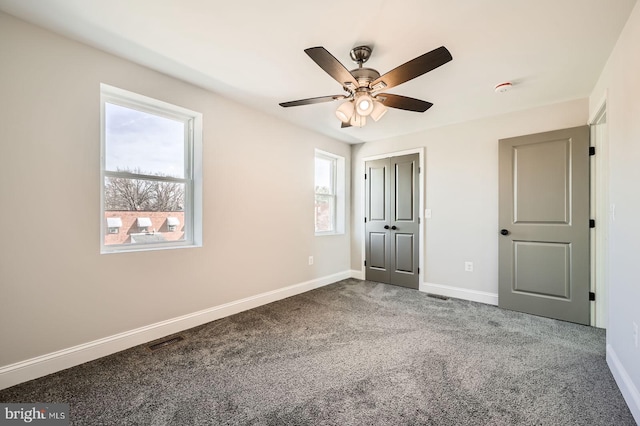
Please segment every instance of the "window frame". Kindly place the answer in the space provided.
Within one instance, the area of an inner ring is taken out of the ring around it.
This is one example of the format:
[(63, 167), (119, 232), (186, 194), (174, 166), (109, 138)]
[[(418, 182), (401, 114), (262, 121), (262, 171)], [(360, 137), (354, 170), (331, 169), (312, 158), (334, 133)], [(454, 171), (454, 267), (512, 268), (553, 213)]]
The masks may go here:
[[(195, 247), (202, 247), (202, 114), (182, 107), (112, 86), (100, 83), (100, 224), (100, 250), (101, 254)], [(118, 177), (128, 179), (134, 179), (181, 183), (185, 185), (184, 204), (184, 220), (185, 234), (183, 240), (140, 244), (105, 244), (105, 237), (108, 232), (105, 216), (105, 181), (106, 177)], [(179, 178), (149, 175), (129, 172), (106, 170), (106, 107), (107, 103), (170, 119), (184, 122), (185, 126), (184, 145), (184, 171), (183, 178)]]
[[(341, 156), (328, 152), (319, 149), (315, 149), (314, 160), (314, 226), (315, 236), (340, 235), (345, 234), (345, 183), (346, 179), (345, 170), (345, 158)], [(315, 160), (318, 158), (331, 161), (331, 181), (332, 183), (331, 194), (321, 194), (316, 192), (315, 171)], [(316, 206), (316, 200), (318, 196), (327, 197), (331, 197), (333, 201), (331, 214), (333, 223), (333, 229), (329, 231), (316, 231), (317, 220), (316, 216), (317, 212)]]

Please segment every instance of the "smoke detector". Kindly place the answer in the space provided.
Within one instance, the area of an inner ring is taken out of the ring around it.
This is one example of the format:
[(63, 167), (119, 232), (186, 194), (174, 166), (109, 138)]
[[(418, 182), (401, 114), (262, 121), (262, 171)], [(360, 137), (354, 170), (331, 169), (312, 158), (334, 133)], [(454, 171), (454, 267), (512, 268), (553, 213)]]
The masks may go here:
[(497, 84), (494, 89), (496, 93), (503, 93), (509, 91), (512, 87), (513, 86), (511, 82), (505, 82), (503, 83)]

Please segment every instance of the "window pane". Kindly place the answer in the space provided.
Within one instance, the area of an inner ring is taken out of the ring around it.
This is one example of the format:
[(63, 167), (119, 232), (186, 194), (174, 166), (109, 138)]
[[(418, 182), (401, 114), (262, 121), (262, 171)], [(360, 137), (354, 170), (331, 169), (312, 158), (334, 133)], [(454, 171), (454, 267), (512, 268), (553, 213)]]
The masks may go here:
[(315, 192), (325, 194), (333, 194), (333, 170), (334, 160), (319, 157), (315, 156)]
[(184, 240), (185, 236), (184, 227), (185, 223), (184, 208), (186, 184), (182, 183), (133, 179), (118, 177), (105, 177), (104, 211), (105, 229), (104, 245), (125, 244), (145, 244)]
[(335, 227), (334, 221), (335, 217), (334, 213), (335, 209), (335, 197), (328, 195), (315, 195), (315, 232), (330, 232), (334, 231)]
[(143, 174), (184, 178), (185, 132), (185, 123), (156, 115), (109, 103), (105, 103), (105, 154), (106, 170), (113, 171), (129, 171)]

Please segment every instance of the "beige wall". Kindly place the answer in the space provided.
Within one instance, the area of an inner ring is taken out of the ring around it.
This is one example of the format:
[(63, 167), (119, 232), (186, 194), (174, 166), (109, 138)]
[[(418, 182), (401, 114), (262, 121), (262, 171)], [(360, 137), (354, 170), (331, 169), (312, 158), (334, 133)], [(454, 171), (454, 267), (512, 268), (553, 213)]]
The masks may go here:
[[(0, 367), (13, 363), (225, 303), (349, 270), (349, 235), (315, 238), (313, 222), (313, 179), (314, 147), (343, 156), (350, 165), (350, 147), (256, 112), (201, 89), (54, 34), (0, 13), (0, 187), (2, 239), (0, 250)], [(204, 173), (203, 248), (100, 255), (99, 166), (99, 83), (105, 83), (204, 113), (203, 169)], [(307, 266), (308, 255), (315, 255), (315, 266)], [(5, 216), (18, 208), (20, 215)], [(120, 272), (115, 281), (113, 271)]]
[[(498, 244), (498, 139), (587, 124), (588, 106), (587, 98), (563, 103), (440, 128), (416, 134), (354, 146), (352, 152), (354, 176), (363, 176), (363, 158), (380, 154), (420, 147), (425, 147), (425, 208), (432, 210), (432, 218), (425, 221), (424, 283), (444, 285), (472, 291), (497, 294), (498, 288), (497, 250)], [(363, 180), (353, 178), (352, 240), (351, 253), (352, 269), (361, 270), (363, 225)], [(474, 261), (474, 272), (464, 272), (464, 261)]]
[(611, 215), (611, 207), (608, 218), (609, 234), (608, 256), (609, 268), (607, 279), (610, 305), (607, 334), (607, 360), (617, 374), (616, 378), (635, 417), (636, 421), (640, 422), (640, 348), (635, 346), (633, 336), (633, 321), (640, 328), (640, 285), (638, 277), (638, 255), (640, 251), (640, 224), (639, 220), (640, 204), (640, 82), (640, 3), (634, 9), (614, 49), (590, 98), (590, 111), (594, 116), (606, 96), (609, 164), (609, 179), (608, 192), (610, 207), (615, 205), (615, 217)]
[[(631, 340), (631, 321), (640, 325), (635, 253), (640, 252), (639, 200), (637, 186), (640, 181), (640, 57), (636, 54), (640, 39), (640, 6), (636, 6), (589, 101), (577, 100), (351, 147), (266, 116), (193, 86), (56, 35), (0, 13), (0, 224), (3, 236), (0, 254), (0, 368), (9, 364), (268, 291), (361, 267), (362, 221), (362, 183), (359, 178), (348, 187), (353, 190), (351, 221), (354, 232), (339, 236), (315, 238), (313, 234), (313, 156), (315, 147), (347, 157), (347, 175), (362, 176), (363, 157), (425, 146), (425, 205), (434, 215), (425, 225), (425, 282), (497, 294), (497, 140), (503, 138), (584, 124), (608, 90), (610, 157), (610, 202), (616, 205), (616, 221), (610, 220), (610, 314), (607, 340), (627, 376), (627, 395), (637, 396), (640, 385), (640, 353)], [(204, 113), (204, 247), (192, 249), (100, 255), (99, 169), (99, 83), (106, 83)], [(462, 271), (466, 260), (476, 263), (473, 274)], [(315, 266), (307, 266), (307, 256), (315, 255)], [(114, 270), (123, 272), (119, 280), (110, 279)], [(4, 213), (19, 208), (20, 215)]]

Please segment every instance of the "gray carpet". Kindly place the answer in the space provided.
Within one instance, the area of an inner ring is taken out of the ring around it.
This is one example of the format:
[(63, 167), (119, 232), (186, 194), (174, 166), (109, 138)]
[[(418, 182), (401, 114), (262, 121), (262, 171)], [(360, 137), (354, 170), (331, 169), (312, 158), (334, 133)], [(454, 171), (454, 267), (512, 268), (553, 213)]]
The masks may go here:
[(413, 290), (358, 280), (347, 280), (182, 332), (183, 341), (154, 351), (141, 346), (1, 391), (0, 402), (57, 402), (70, 404), (72, 425), (529, 425), (636, 425), (605, 362), (605, 334), (603, 330), (502, 310), (492, 306), (453, 299), (442, 301)]

